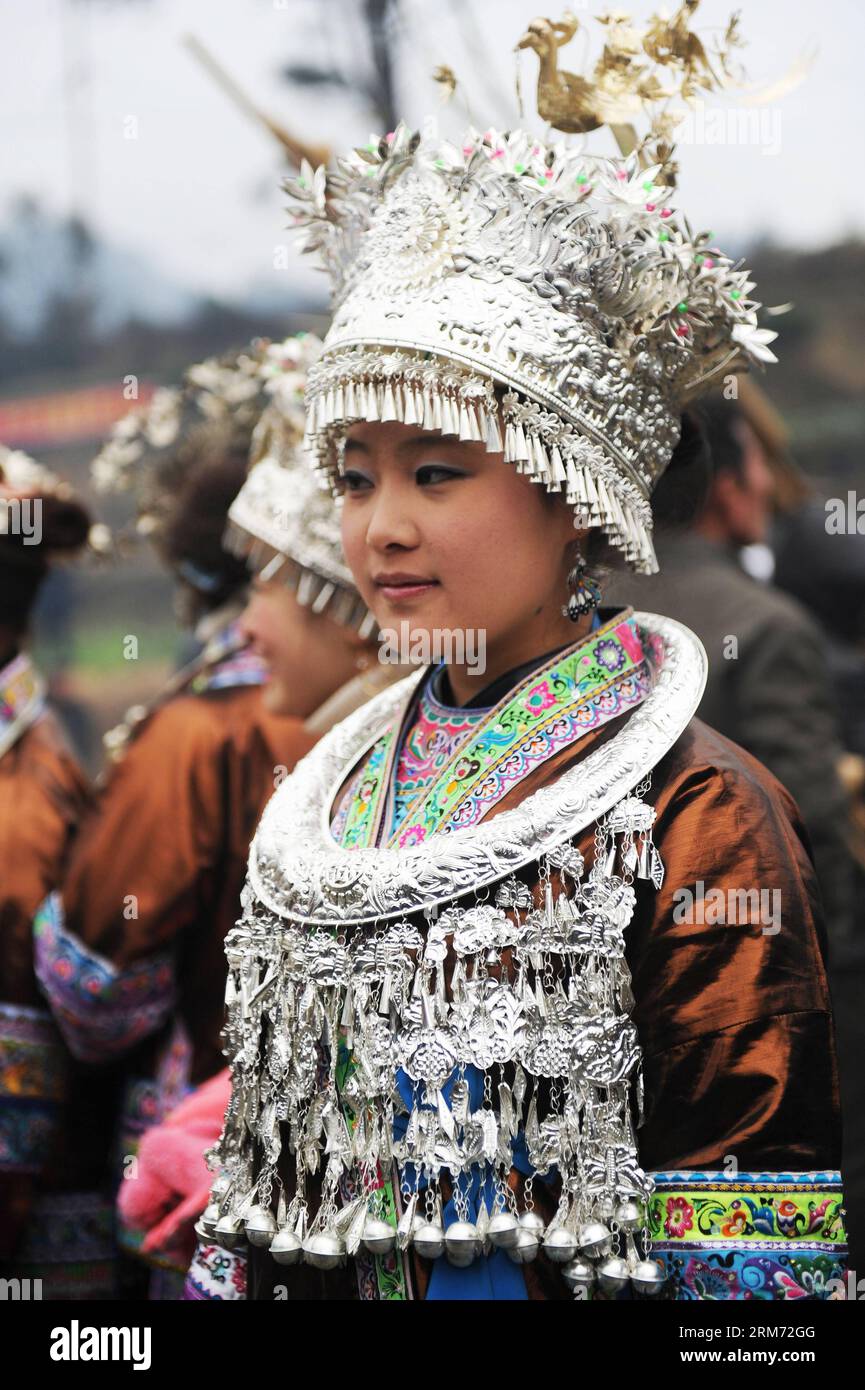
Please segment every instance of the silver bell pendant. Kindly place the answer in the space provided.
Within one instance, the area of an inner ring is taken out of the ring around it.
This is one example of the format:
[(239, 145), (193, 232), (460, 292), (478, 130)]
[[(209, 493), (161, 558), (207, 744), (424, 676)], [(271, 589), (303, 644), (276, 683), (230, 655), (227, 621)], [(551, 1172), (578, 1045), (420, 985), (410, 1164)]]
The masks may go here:
[(499, 1211), (490, 1218), (486, 1233), (490, 1242), (495, 1248), (510, 1249), (514, 1247), (518, 1240), (520, 1228), (517, 1218), (512, 1212), (504, 1211)]
[(319, 1232), (308, 1237), (303, 1243), (303, 1256), (306, 1263), (319, 1270), (332, 1270), (343, 1262), (345, 1255), (345, 1241), (333, 1232)]
[(537, 1256), (546, 1227), (544, 1220), (536, 1211), (530, 1209), (521, 1213), (518, 1219), (518, 1236), (514, 1246), (507, 1251), (509, 1255), (517, 1264), (524, 1264), (531, 1263)]
[(260, 1205), (254, 1205), (249, 1210), (244, 1225), (246, 1236), (250, 1244), (258, 1248), (266, 1248), (270, 1246), (273, 1238), (277, 1232), (277, 1224), (272, 1212)]
[(590, 1261), (580, 1255), (562, 1267), (562, 1275), (567, 1285), (574, 1293), (576, 1297), (580, 1297), (581, 1291), (587, 1291), (594, 1285), (596, 1277), (595, 1268)]
[(303, 1257), (303, 1248), (301, 1240), (293, 1229), (288, 1226), (282, 1226), (275, 1234), (270, 1245), (270, 1254), (276, 1263), (283, 1266), (291, 1266), (300, 1263)]
[(559, 1264), (566, 1264), (574, 1260), (578, 1248), (576, 1235), (563, 1225), (551, 1226), (544, 1239), (542, 1248), (544, 1253), (551, 1262)]
[(476, 1226), (471, 1222), (457, 1221), (447, 1228), (444, 1239), (445, 1253), (448, 1261), (456, 1267), (465, 1268), (472, 1264), (481, 1252), (482, 1238)]
[(211, 1200), (206, 1207), (195, 1227), (196, 1233), (201, 1239), (212, 1240), (215, 1233), (216, 1226), (220, 1218), (219, 1204)]
[(612, 1244), (612, 1235), (608, 1228), (600, 1222), (595, 1221), (586, 1223), (580, 1230), (578, 1239), (580, 1248), (586, 1257), (593, 1259), (599, 1259), (609, 1254)]
[(611, 1293), (618, 1293), (629, 1284), (631, 1276), (627, 1261), (619, 1256), (609, 1256), (598, 1266), (597, 1277), (599, 1285), (604, 1292)]
[(666, 1282), (666, 1276), (664, 1268), (658, 1261), (650, 1260), (638, 1261), (631, 1271), (631, 1282), (635, 1290), (640, 1293), (652, 1297), (657, 1296), (663, 1288)]
[(615, 1211), (614, 1218), (620, 1228), (625, 1231), (636, 1231), (643, 1225), (643, 1214), (639, 1205), (635, 1202), (628, 1200), (619, 1204)]
[(396, 1229), (387, 1222), (377, 1217), (368, 1216), (363, 1226), (362, 1242), (367, 1252), (374, 1255), (384, 1255), (393, 1250), (396, 1240)]
[(527, 1231), (534, 1233), (540, 1242), (546, 1227), (546, 1222), (535, 1210), (531, 1209), (521, 1213), (518, 1219), (520, 1228)]
[(232, 1250), (242, 1243), (244, 1238), (243, 1223), (239, 1220), (227, 1214), (217, 1222), (214, 1233), (215, 1240), (226, 1249)]
[(539, 1233), (530, 1227), (520, 1224), (516, 1244), (507, 1250), (508, 1256), (517, 1264), (523, 1265), (533, 1262), (537, 1257), (540, 1247)]
[(445, 1248), (445, 1233), (441, 1225), (437, 1222), (424, 1222), (412, 1230), (412, 1246), (421, 1257), (434, 1260), (442, 1256)]

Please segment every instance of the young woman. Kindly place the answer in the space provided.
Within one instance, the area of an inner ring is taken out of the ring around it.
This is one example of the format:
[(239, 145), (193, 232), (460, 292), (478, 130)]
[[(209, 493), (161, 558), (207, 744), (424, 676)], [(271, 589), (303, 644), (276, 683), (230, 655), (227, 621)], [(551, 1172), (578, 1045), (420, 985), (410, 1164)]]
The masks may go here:
[(768, 355), (746, 274), (673, 215), (659, 172), (514, 135), (468, 135), (460, 148), (421, 139), (402, 128), (326, 176), (304, 171), (294, 204), (334, 281), (334, 319), (307, 390), (309, 444), (340, 495), (345, 556), (378, 624), (426, 641), (483, 631), (487, 667), (481, 680), (458, 653), (381, 695), (327, 735), (272, 798), (252, 846), (243, 920), (229, 937), (228, 1038), (233, 1087), (202, 1232), (227, 1248), (197, 1295), (219, 1297), (248, 1247), (251, 1297), (308, 1298), (828, 1297), (839, 1292), (843, 1270), (837, 1075), (814, 873), (794, 802), (755, 759), (692, 717), (705, 683), (705, 651), (687, 629), (654, 615), (603, 607), (591, 557), (617, 553), (638, 571), (654, 569), (649, 492), (671, 459), (694, 448), (682, 412), (707, 381)]

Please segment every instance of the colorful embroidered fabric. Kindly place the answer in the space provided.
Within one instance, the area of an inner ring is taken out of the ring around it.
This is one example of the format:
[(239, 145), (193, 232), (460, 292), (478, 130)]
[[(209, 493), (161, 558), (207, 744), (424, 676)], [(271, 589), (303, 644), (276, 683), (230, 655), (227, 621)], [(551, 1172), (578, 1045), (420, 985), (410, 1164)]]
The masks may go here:
[(248, 647), (235, 650), (243, 638), (239, 622), (234, 621), (208, 643), (208, 649), (212, 650), (216, 641), (226, 650), (226, 655), (221, 657), (217, 654), (212, 664), (193, 679), (189, 688), (193, 693), (198, 694), (213, 690), (243, 686), (261, 685), (266, 681), (268, 672), (260, 656)]
[(34, 961), (37, 978), (63, 1036), (72, 1053), (81, 1060), (99, 1062), (126, 1051), (143, 1038), (157, 1031), (166, 1022), (177, 1002), (172, 957), (163, 952), (122, 971), (86, 947), (64, 925), (61, 899), (57, 893), (50, 895), (39, 908), (34, 921)]
[(27, 653), (21, 653), (0, 670), (0, 757), (8, 750), (26, 729), (39, 718), (45, 707), (44, 686)]
[(648, 1207), (649, 1230), (653, 1243), (653, 1256), (664, 1264), (671, 1285), (670, 1295), (677, 1300), (808, 1300), (844, 1299), (847, 1245), (843, 1217), (843, 1201), (840, 1172), (772, 1172), (729, 1174), (689, 1171), (652, 1174), (656, 1187)]
[(184, 1301), (201, 1301), (205, 1300), (236, 1301), (245, 1299), (247, 1295), (247, 1261), (243, 1254), (229, 1251), (217, 1245), (199, 1243), (188, 1270), (183, 1295)]
[(70, 1192), (42, 1195), (36, 1199), (21, 1250), (14, 1260), (14, 1276), (41, 1281), (41, 1298), (48, 1300), (96, 1300), (111, 1299), (117, 1296), (117, 1263), (114, 1236), (114, 1207), (111, 1198), (99, 1192)]
[[(377, 843), (380, 824), (396, 824), (389, 843), (403, 847), (480, 821), (510, 790), (562, 748), (572, 745), (583, 735), (642, 702), (651, 687), (654, 670), (633, 616), (619, 615), (530, 674), (502, 701), (487, 711), (430, 771), (408, 807), (401, 803), (397, 820), (387, 808), (396, 806), (401, 763), (394, 747), (400, 734), (393, 725), (382, 734), (351, 784), (348, 808), (332, 822), (332, 833), (346, 849)], [(416, 701), (403, 724), (413, 731), (418, 707)]]
[(471, 709), (451, 708), (440, 703), (432, 692), (438, 671), (434, 671), (422, 689), (414, 722), (406, 732), (400, 749), (392, 792), (392, 807), (389, 831), (391, 835), (400, 827), (409, 808), (420, 792), (430, 786), (452, 759), (460, 745), (487, 716), (488, 708)]
[(43, 1169), (60, 1121), (60, 1107), (65, 1094), (66, 1076), (65, 1053), (55, 1025), (46, 1010), (0, 1003), (0, 1173), (37, 1174)]
[(331, 823), (331, 832), (334, 839), (345, 848), (353, 848), (367, 843), (366, 839), (381, 783), (381, 779), (389, 748), (387, 733), (379, 740), (353, 776)]

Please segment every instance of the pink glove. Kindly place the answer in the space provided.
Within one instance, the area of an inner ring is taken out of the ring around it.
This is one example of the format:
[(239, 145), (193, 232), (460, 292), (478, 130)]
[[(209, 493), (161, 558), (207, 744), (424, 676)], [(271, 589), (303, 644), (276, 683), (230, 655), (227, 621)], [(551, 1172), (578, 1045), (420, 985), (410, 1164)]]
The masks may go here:
[(183, 1244), (191, 1252), (196, 1242), (192, 1226), (207, 1204), (213, 1177), (205, 1162), (204, 1153), (220, 1136), (231, 1089), (229, 1071), (225, 1069), (198, 1088), (169, 1114), (164, 1121), (148, 1130), (140, 1142), (136, 1175), (121, 1183), (118, 1204), (121, 1220), (130, 1228), (148, 1232), (140, 1248), (143, 1254), (152, 1254), (169, 1245)]

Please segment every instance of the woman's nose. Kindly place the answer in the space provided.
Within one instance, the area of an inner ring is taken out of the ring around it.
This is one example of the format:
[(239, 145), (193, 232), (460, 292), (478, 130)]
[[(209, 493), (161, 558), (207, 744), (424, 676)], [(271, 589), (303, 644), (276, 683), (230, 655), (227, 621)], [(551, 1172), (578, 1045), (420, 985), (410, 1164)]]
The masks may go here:
[(384, 551), (394, 546), (404, 549), (411, 549), (417, 546), (419, 540), (418, 529), (412, 514), (410, 491), (400, 483), (388, 481), (383, 483), (376, 489), (372, 499), (372, 508), (367, 527), (367, 543), (373, 550)]

